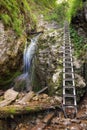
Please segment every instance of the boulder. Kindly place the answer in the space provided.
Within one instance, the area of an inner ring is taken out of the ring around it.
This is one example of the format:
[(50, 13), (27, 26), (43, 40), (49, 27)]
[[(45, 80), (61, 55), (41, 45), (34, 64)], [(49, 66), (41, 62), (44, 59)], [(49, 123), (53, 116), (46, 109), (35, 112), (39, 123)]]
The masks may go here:
[(4, 96), (4, 100), (0, 102), (0, 107), (3, 107), (8, 105), (14, 101), (15, 101), (18, 95), (18, 92), (15, 91), (11, 89), (9, 89), (5, 92)]

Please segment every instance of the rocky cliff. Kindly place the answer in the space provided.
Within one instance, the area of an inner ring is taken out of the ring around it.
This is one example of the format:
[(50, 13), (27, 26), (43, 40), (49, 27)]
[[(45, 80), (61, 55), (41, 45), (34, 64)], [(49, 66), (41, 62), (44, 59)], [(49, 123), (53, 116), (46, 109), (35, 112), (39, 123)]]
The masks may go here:
[(79, 51), (80, 49), (79, 53), (80, 51), (79, 55), (80, 54), (79, 60), (80, 60), (82, 64), (82, 68), (81, 71), (82, 69), (82, 74), (84, 78), (86, 81), (87, 83), (87, 68), (86, 70), (87, 66), (87, 2), (85, 1), (84, 0), (84, 5), (82, 9), (78, 11), (76, 16), (74, 17), (73, 18), (71, 23), (74, 28), (76, 31), (79, 37), (81, 37), (83, 39), (81, 45), (80, 44), (80, 40), (79, 43)]
[(17, 38), (13, 31), (11, 29), (9, 30), (10, 29), (5, 30), (5, 28), (2, 22), (0, 22), (0, 69), (1, 67), (0, 72), (0, 87), (6, 87), (11, 81), (12, 80), (18, 75), (18, 72), (19, 74), (22, 66), (22, 59), (24, 44), (26, 42), (26, 38), (27, 37), (23, 36)]
[[(47, 26), (45, 33), (41, 35), (39, 40), (38, 43), (38, 49), (36, 54), (35, 63), (35, 70), (34, 81), (33, 83), (34, 89), (40, 88), (39, 89), (43, 88), (47, 86), (48, 88), (49, 94), (53, 95), (62, 96), (62, 76), (63, 58), (63, 39), (64, 31), (62, 27), (59, 27), (57, 26), (54, 24), (54, 28), (52, 28), (53, 23), (50, 26), (50, 30)], [(86, 87), (86, 84), (84, 78), (82, 74), (82, 62), (78, 60), (76, 56), (74, 55), (74, 51), (73, 52), (74, 65), (75, 75), (75, 81), (77, 93), (77, 100), (79, 101), (82, 96), (84, 95)], [(72, 43), (73, 51), (74, 49), (74, 47)], [(55, 29), (55, 25), (56, 27)]]

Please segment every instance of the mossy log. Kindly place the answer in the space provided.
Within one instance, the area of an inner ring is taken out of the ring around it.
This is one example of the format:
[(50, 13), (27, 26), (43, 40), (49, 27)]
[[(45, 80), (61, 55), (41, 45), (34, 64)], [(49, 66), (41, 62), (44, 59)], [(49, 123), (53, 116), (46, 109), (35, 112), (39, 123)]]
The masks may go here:
[(53, 106), (49, 104), (44, 104), (46, 105), (42, 104), (38, 104), (38, 105), (33, 106), (25, 105), (27, 106), (19, 105), (11, 105), (3, 107), (0, 109), (0, 119), (9, 117), (14, 118), (14, 116), (20, 115), (27, 114), (35, 112), (43, 111), (48, 109), (52, 109), (53, 107), (53, 109), (57, 106), (59, 105), (56, 104)]

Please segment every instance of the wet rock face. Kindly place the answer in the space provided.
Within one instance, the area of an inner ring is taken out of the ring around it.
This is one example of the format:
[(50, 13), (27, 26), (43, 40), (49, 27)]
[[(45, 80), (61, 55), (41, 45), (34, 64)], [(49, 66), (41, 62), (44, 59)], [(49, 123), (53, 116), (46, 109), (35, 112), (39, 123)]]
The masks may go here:
[(0, 72), (0, 86), (4, 85), (3, 84), (4, 79), (7, 80), (9, 76), (9, 81), (11, 77), (12, 78), (13, 75), (11, 75), (11, 73), (13, 74), (20, 68), (21, 62), (22, 64), (22, 59), (23, 49), (25, 38), (23, 37), (17, 38), (12, 30), (5, 30), (4, 27), (3, 23), (0, 20), (0, 69), (1, 67)]

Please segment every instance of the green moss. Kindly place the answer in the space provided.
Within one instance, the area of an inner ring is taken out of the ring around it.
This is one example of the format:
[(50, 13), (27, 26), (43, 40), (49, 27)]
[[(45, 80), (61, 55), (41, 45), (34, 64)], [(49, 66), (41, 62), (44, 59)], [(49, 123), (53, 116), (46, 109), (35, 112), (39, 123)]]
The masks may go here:
[(16, 108), (9, 108), (7, 111), (7, 113), (14, 114), (16, 113)]
[(32, 109), (30, 107), (26, 107), (26, 111), (30, 111)]
[[(0, 87), (2, 87), (2, 89), (7, 89), (13, 80), (19, 75), (22, 73), (20, 71), (18, 71), (14, 73), (10, 73), (9, 71), (8, 74), (6, 75), (6, 77), (0, 77)], [(7, 78), (6, 77), (7, 77)], [(4, 86), (4, 87), (3, 87)]]

